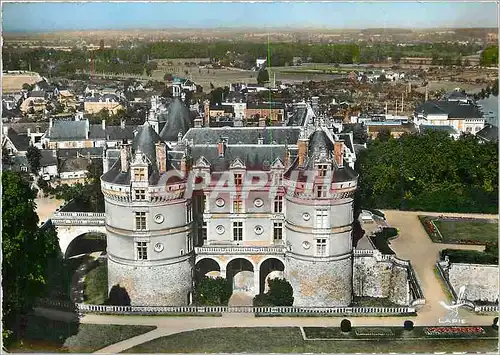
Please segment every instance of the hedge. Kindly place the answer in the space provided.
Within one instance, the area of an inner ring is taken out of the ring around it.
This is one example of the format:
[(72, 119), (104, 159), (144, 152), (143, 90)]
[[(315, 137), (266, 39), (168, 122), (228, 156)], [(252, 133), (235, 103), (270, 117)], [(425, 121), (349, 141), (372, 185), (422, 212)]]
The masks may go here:
[(448, 256), (450, 263), (460, 263), (481, 264), (498, 265), (498, 255), (483, 252), (468, 250), (449, 249), (445, 249), (441, 251), (441, 258), (443, 259)]

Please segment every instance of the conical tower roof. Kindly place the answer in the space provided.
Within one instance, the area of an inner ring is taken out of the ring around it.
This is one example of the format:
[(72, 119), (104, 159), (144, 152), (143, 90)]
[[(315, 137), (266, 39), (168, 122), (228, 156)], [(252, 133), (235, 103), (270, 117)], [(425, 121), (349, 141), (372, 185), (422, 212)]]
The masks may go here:
[(184, 134), (192, 127), (192, 122), (189, 110), (183, 102), (177, 97), (176, 97), (169, 106), (165, 125), (160, 133), (161, 138), (165, 141), (177, 141), (178, 133), (181, 132)]
[(153, 169), (157, 171), (156, 148), (155, 143), (162, 141), (161, 137), (157, 134), (147, 121), (140, 129), (138, 133), (134, 138), (132, 145), (132, 152), (133, 156), (138, 151), (142, 152), (150, 161)]

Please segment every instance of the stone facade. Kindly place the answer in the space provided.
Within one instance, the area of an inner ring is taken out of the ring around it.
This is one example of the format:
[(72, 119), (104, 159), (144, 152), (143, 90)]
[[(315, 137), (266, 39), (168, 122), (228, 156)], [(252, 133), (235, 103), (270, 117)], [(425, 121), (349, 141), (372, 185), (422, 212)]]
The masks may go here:
[(498, 302), (499, 294), (499, 269), (497, 265), (462, 264), (455, 263), (451, 263), (445, 273), (447, 276), (450, 284), (456, 293), (458, 293), (459, 288), (466, 285), (465, 294), (465, 298), (469, 301), (474, 302), (479, 301), (494, 302)]
[(189, 304), (189, 295), (192, 290), (192, 278), (194, 263), (193, 255), (180, 258), (174, 262), (169, 264), (143, 265), (130, 265), (130, 261), (126, 264), (115, 261), (112, 257), (108, 257), (108, 292), (115, 285), (125, 288), (131, 300), (131, 306), (177, 306)]
[(285, 277), (293, 287), (294, 293), (294, 306), (311, 307), (309, 306), (321, 307), (344, 306), (349, 306), (352, 300), (352, 259), (350, 255), (342, 259), (338, 260), (322, 261), (302, 260), (295, 258), (289, 254), (286, 258)]
[(409, 285), (408, 270), (404, 267), (396, 264), (391, 260), (380, 260), (373, 256), (365, 257), (354, 257), (353, 286), (354, 296), (367, 297), (386, 298), (395, 303), (401, 305), (409, 305)]

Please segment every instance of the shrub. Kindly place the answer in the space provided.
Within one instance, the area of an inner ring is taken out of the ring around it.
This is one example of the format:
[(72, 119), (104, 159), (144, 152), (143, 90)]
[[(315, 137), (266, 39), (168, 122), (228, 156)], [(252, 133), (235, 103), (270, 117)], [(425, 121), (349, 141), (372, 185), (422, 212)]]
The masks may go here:
[(108, 282), (107, 265), (99, 265), (94, 269), (89, 272), (85, 278), (84, 285), (85, 297), (86, 303), (98, 305), (104, 304), (108, 297)]
[(347, 319), (342, 319), (340, 327), (341, 327), (341, 331), (347, 333), (345, 332), (350, 332), (352, 330), (352, 326), (350, 321)]
[(269, 288), (269, 292), (267, 293), (267, 297), (270, 303), (275, 306), (292, 306), (294, 301), (293, 293), (293, 289), (290, 283), (284, 279), (277, 278), (268, 280)]
[(272, 304), (269, 300), (268, 294), (264, 293), (263, 294), (259, 294), (254, 297), (253, 302), (253, 306), (256, 307), (268, 306), (272, 306)]
[[(391, 255), (396, 253), (389, 247), (388, 242), (388, 238), (391, 238), (397, 235), (397, 230), (394, 228), (385, 228), (381, 231), (376, 233), (371, 239), (375, 246), (381, 253), (385, 254), (389, 254)], [(389, 231), (386, 230), (389, 229)]]
[(413, 330), (414, 326), (414, 325), (413, 321), (409, 320), (406, 320), (404, 323), (404, 329), (408, 331), (409, 331)]
[(232, 294), (232, 286), (229, 280), (221, 277), (213, 278), (204, 276), (197, 284), (195, 291), (195, 303), (199, 305), (216, 306), (226, 306)]

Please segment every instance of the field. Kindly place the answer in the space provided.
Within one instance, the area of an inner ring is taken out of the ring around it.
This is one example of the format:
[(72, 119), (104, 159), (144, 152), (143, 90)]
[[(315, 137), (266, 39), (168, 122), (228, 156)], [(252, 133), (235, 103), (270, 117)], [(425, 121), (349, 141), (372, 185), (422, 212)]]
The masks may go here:
[(15, 92), (21, 90), (24, 83), (33, 84), (43, 79), (36, 73), (29, 74), (19, 74), (21, 75), (13, 74), (2, 74), (2, 93)]
[(498, 240), (498, 222), (490, 223), (483, 221), (462, 221), (440, 220), (438, 221), (433, 221), (443, 238), (442, 242), (449, 243), (462, 243), (468, 241), (473, 241), (482, 244), (489, 242), (493, 242)]
[(494, 351), (497, 347), (497, 339), (427, 340), (421, 339), (410, 341), (405, 337), (399, 340), (389, 339), (365, 340), (343, 339), (338, 341), (334, 340), (304, 340), (299, 328), (241, 328), (207, 329), (181, 333), (175, 335), (159, 338), (124, 351), (124, 353), (241, 353), (245, 352), (254, 353), (319, 353), (324, 352), (349, 353), (416, 352), (423, 353), (439, 351), (451, 352), (455, 351), (482, 352)]

